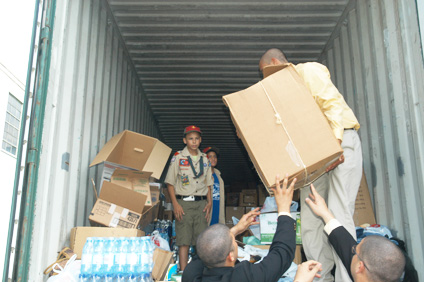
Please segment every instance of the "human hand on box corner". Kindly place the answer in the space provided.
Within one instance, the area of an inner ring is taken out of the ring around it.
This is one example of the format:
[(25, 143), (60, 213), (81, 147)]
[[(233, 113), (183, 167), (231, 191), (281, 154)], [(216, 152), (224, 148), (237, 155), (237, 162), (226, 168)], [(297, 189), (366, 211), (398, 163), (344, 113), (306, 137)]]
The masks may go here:
[(339, 165), (343, 163), (345, 159), (344, 158), (344, 154), (342, 153), (339, 158), (338, 160), (337, 160), (333, 163), (327, 167), (326, 172), (328, 172), (334, 169)]
[(239, 221), (235, 226), (230, 229), (234, 236), (235, 236), (243, 232), (249, 227), (252, 225), (256, 225), (260, 223), (256, 221), (255, 222), (255, 218), (260, 215), (260, 211), (258, 210), (261, 208), (255, 208), (255, 209), (243, 215)]
[(203, 210), (203, 212), (206, 212), (205, 218), (208, 219), (209, 219), (209, 215), (212, 207), (212, 202), (210, 201), (208, 201)]
[(305, 201), (310, 207), (315, 214), (323, 219), (325, 223), (328, 223), (331, 219), (335, 218), (334, 217), (330, 210), (329, 210), (325, 201), (318, 193), (315, 188), (313, 184), (311, 184), (311, 193), (310, 193), (308, 198), (305, 199)]
[(278, 174), (276, 177), (275, 188), (271, 186), (271, 190), (273, 191), (275, 199), (277, 205), (277, 209), (278, 213), (283, 212), (290, 212), (290, 208), (292, 201), (293, 196), (294, 186), (297, 180), (296, 178), (293, 179), (291, 183), (288, 188), (288, 174), (286, 174), (283, 180), (283, 181), (281, 185), (280, 177)]
[(178, 221), (181, 221), (182, 220), (182, 216), (185, 215), (184, 211), (181, 205), (179, 205), (176, 201), (173, 205), (173, 209), (175, 217)]
[(321, 275), (317, 273), (322, 270), (322, 264), (316, 261), (310, 260), (308, 261), (303, 263), (299, 265), (298, 264), (298, 269), (296, 273), (296, 275), (294, 279), (295, 282), (312, 282), (315, 277), (320, 279)]

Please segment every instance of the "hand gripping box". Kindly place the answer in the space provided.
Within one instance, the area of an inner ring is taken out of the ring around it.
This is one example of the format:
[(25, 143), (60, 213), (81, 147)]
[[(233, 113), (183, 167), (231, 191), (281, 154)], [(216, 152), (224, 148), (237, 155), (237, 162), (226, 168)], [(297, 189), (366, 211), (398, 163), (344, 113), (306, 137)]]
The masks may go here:
[(296, 189), (305, 186), (325, 172), (325, 168), (340, 156), (342, 149), (334, 135), (326, 118), (314, 100), (307, 87), (292, 65), (288, 64), (282, 69), (270, 75), (258, 83), (246, 89), (223, 97), (223, 101), (229, 108), (232, 120), (247, 151), (262, 181), (267, 188), (275, 186), (275, 176), (278, 174), (282, 176), (288, 173), (290, 179), (297, 178)]

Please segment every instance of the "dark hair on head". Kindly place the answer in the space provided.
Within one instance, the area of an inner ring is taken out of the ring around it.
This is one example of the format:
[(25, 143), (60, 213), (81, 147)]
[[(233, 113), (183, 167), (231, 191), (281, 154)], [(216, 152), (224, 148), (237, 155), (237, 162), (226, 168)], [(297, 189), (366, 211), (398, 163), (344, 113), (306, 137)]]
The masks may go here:
[(206, 266), (210, 268), (224, 266), (227, 257), (230, 252), (234, 251), (232, 237), (229, 229), (226, 225), (220, 224), (215, 224), (208, 227), (198, 236), (196, 244), (196, 251), (200, 258)]
[(368, 268), (367, 276), (372, 281), (383, 281), (385, 282), (398, 281), (404, 271), (405, 265), (405, 257), (401, 249), (388, 239), (381, 236), (374, 235), (372, 236), (368, 236), (364, 238), (360, 248), (360, 256), (361, 258)]

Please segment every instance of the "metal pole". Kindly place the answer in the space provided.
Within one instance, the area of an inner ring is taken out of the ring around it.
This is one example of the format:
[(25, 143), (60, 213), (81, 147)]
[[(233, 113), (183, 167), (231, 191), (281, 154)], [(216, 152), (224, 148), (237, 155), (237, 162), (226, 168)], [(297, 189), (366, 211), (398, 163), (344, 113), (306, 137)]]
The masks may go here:
[(17, 156), (15, 174), (14, 185), (12, 199), (7, 242), (5, 255), (5, 259), (3, 273), (3, 281), (7, 281), (8, 277), (12, 244), (14, 225), (16, 212), (16, 204), (18, 195), (20, 174), (22, 159), (22, 151), (24, 143), (26, 124), (26, 119), (28, 111), (28, 104), (30, 97), (30, 93), (32, 69), (33, 63), (35, 42), (37, 31), (37, 25), (39, 10), (39, 1), (35, 1), (35, 5), (33, 22), (32, 33), (29, 56), (28, 65), (25, 88), (25, 93), (23, 106), (21, 118), (20, 133)]
[(56, 0), (48, 0), (43, 2), (43, 18), (41, 22), (41, 28), (37, 66), (37, 74), (35, 78), (35, 84), (33, 102), (30, 121), (28, 144), (27, 160), (22, 188), (22, 201), (19, 218), (18, 236), (17, 240), (12, 281), (28, 281), (28, 275), (31, 245), (31, 240), (33, 228), (35, 202), (37, 189), (38, 173), (42, 135), (44, 122), (44, 117), (49, 75), (51, 52), (51, 44), (56, 4)]

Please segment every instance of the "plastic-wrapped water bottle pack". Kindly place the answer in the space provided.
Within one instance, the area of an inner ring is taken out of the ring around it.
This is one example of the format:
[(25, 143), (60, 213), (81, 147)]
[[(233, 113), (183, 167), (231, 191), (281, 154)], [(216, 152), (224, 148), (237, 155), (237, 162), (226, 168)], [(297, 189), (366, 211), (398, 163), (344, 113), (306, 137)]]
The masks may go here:
[(138, 282), (152, 282), (153, 256), (154, 247), (149, 237), (121, 237), (117, 238), (89, 237), (84, 246), (81, 261), (81, 267), (80, 282), (87, 282), (92, 281), (99, 282), (108, 281), (119, 282), (123, 281)]

